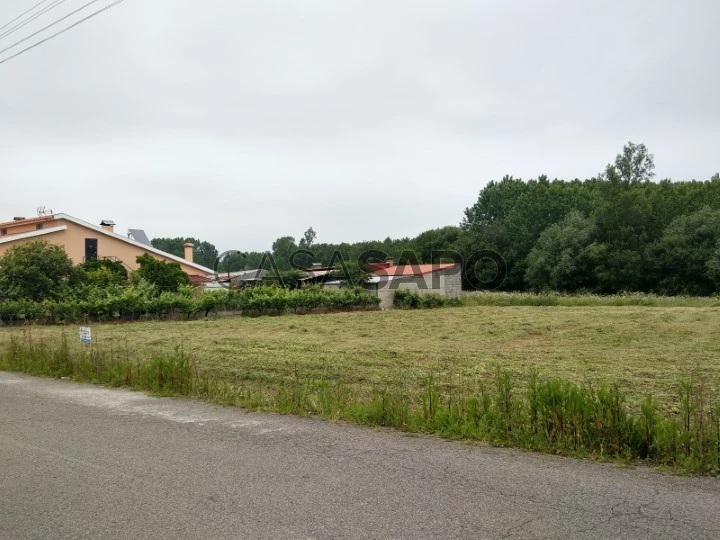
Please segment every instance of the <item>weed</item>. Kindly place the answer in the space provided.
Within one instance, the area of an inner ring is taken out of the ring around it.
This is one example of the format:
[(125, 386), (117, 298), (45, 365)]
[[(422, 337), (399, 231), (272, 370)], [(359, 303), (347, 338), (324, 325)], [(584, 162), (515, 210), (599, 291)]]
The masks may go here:
[(518, 386), (514, 373), (499, 368), (495, 370), (490, 393), (483, 379), (470, 386), (466, 382), (438, 384), (435, 373), (427, 373), (420, 393), (405, 385), (375, 386), (369, 396), (362, 398), (343, 380), (306, 376), (295, 364), (292, 377), (272, 386), (257, 380), (234, 384), (202, 372), (186, 353), (183, 345), (178, 346), (169, 354), (156, 356), (144, 362), (132, 362), (129, 351), (110, 347), (90, 346), (77, 350), (70, 348), (64, 332), (56, 343), (36, 339), (27, 331), (12, 337), (0, 352), (0, 369), (57, 377), (68, 376), (78, 380), (144, 390), (159, 394), (184, 396), (255, 409), (347, 420), (367, 425), (386, 426), (410, 432), (429, 432), (448, 438), (483, 440), (498, 444), (573, 455), (600, 456), (665, 465), (700, 474), (720, 474), (720, 405), (707, 403), (703, 386), (687, 380), (680, 380), (677, 402), (677, 413), (664, 415), (657, 411), (653, 397), (647, 394), (636, 416), (628, 410), (625, 392), (617, 385), (581, 385), (557, 378), (542, 380), (537, 369), (532, 369), (526, 386)]

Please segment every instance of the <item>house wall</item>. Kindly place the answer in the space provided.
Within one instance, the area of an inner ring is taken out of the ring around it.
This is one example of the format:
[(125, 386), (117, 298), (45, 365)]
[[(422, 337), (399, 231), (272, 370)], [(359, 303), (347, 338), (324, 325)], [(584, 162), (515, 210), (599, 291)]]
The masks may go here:
[(45, 218), (38, 218), (16, 222), (12, 222), (4, 223), (0, 228), (5, 230), (7, 236), (3, 235), (0, 238), (6, 238), (12, 235), (36, 231), (45, 227), (49, 228), (55, 225), (55, 221), (50, 217)]
[(441, 272), (441, 287), (445, 293), (444, 295), (449, 298), (460, 298), (462, 291), (462, 267), (459, 265), (454, 268)]
[(365, 288), (365, 292), (370, 295), (378, 297), (380, 300), (380, 302), (377, 306), (381, 309), (392, 309), (394, 303), (395, 289), (391, 289), (387, 287), (383, 288), (378, 288), (373, 284), (368, 284)]
[[(115, 257), (124, 263), (128, 271), (136, 270), (139, 266), (136, 261), (137, 257), (147, 253), (156, 259), (168, 262), (179, 262), (170, 258), (159, 255), (124, 241), (122, 237), (102, 233), (95, 229), (87, 228), (75, 223), (62, 219), (56, 219), (44, 224), (48, 228), (66, 225), (67, 229), (38, 237), (16, 240), (18, 241), (0, 244), (0, 256), (12, 246), (43, 239), (49, 243), (62, 246), (75, 265), (80, 264), (85, 261), (85, 238), (97, 239), (98, 251), (98, 258), (109, 257)], [(179, 263), (183, 271), (191, 275), (201, 275), (206, 274), (198, 269), (183, 263)], [(34, 224), (31, 230), (35, 230)], [(10, 235), (2, 238), (7, 239)]]
[(415, 291), (420, 295), (435, 294), (445, 297), (452, 298), (456, 298), (460, 297), (461, 291), (461, 267), (459, 266), (450, 269), (430, 273), (423, 276), (415, 277), (409, 280), (400, 282), (396, 289), (403, 289)]
[(8, 235), (25, 233), (34, 231), (38, 229), (38, 225), (42, 225), (37, 223), (30, 224), (22, 224), (15, 226), (4, 227), (7, 231)]

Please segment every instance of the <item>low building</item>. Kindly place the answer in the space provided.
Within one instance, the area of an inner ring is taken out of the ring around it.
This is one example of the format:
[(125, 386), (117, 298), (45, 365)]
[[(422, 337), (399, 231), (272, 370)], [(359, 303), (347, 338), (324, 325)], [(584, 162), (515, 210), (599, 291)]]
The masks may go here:
[(241, 288), (250, 285), (262, 283), (268, 273), (265, 269), (251, 269), (231, 272), (222, 272), (209, 276), (190, 276), (191, 284), (201, 287), (206, 291)]
[(80, 264), (91, 259), (108, 259), (122, 262), (129, 272), (138, 269), (137, 257), (146, 253), (161, 261), (178, 263), (183, 271), (192, 276), (200, 276), (205, 277), (215, 275), (213, 270), (193, 262), (193, 244), (185, 244), (185, 259), (154, 248), (149, 242), (146, 235), (141, 231), (134, 229), (133, 238), (114, 233), (115, 224), (107, 219), (97, 226), (66, 214), (59, 213), (31, 218), (17, 218), (8, 222), (0, 223), (0, 256), (15, 245), (36, 240), (44, 240), (51, 244), (62, 246), (75, 265)]
[(306, 275), (298, 280), (301, 286), (308, 285), (319, 285), (324, 286), (329, 283), (331, 288), (332, 287), (340, 282), (334, 278), (334, 273), (335, 269), (336, 268), (315, 263), (309, 268), (305, 270)]
[(449, 298), (459, 298), (462, 290), (461, 265), (457, 263), (440, 263), (426, 264), (396, 265), (390, 258), (386, 263), (370, 264), (373, 274), (365, 287), (368, 293), (379, 297), (381, 309), (388, 309), (392, 307), (394, 302), (395, 291), (399, 289), (411, 290), (416, 292), (420, 295), (433, 294)]

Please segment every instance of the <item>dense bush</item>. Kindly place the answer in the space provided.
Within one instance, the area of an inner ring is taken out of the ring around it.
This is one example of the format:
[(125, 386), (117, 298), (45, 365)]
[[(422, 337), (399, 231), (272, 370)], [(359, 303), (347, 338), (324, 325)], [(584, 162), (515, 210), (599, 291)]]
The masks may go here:
[(30, 321), (56, 323), (89, 320), (105, 321), (112, 320), (133, 320), (143, 316), (164, 317), (185, 317), (204, 316), (221, 311), (238, 311), (244, 314), (281, 314), (290, 311), (300, 313), (321, 309), (340, 310), (377, 307), (378, 298), (366, 294), (362, 288), (350, 288), (337, 291), (311, 286), (291, 290), (275, 286), (265, 285), (237, 290), (202, 292), (188, 286), (179, 288), (178, 292), (159, 291), (155, 285), (142, 280), (133, 286), (110, 285), (101, 287), (88, 285), (81, 286), (75, 289), (76, 294), (63, 299), (38, 302), (23, 300), (0, 302), (0, 321), (7, 323)]
[(147, 254), (135, 258), (140, 267), (131, 276), (135, 282), (140, 280), (144, 280), (156, 286), (163, 291), (175, 292), (182, 286), (189, 284), (189, 276), (182, 269), (178, 263), (171, 263), (158, 260)]
[(462, 305), (461, 300), (456, 298), (447, 298), (433, 293), (422, 295), (415, 291), (404, 289), (399, 289), (395, 291), (393, 306), (397, 308), (411, 309), (424, 308), (433, 308), (449, 306), (457, 306)]
[(77, 266), (76, 271), (75, 282), (86, 283), (103, 286), (127, 283), (128, 277), (128, 273), (123, 263), (116, 260), (100, 259), (91, 259)]
[(67, 293), (70, 281), (75, 273), (72, 262), (62, 247), (41, 240), (13, 246), (0, 257), (0, 299), (21, 300), (26, 299), (38, 301), (46, 299), (60, 298)]

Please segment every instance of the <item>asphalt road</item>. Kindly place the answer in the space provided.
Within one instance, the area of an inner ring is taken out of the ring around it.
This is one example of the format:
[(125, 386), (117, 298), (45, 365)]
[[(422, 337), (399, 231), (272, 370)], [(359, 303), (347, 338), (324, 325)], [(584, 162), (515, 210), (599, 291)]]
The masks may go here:
[(720, 538), (720, 479), (672, 477), (643, 469), (624, 469), (605, 464), (466, 445), (429, 438), (274, 415), (249, 413), (187, 401), (153, 398), (143, 394), (60, 381), (0, 373), (0, 539), (343, 539), (347, 538), (406, 539), (562, 538), (566, 539), (635, 538)]

